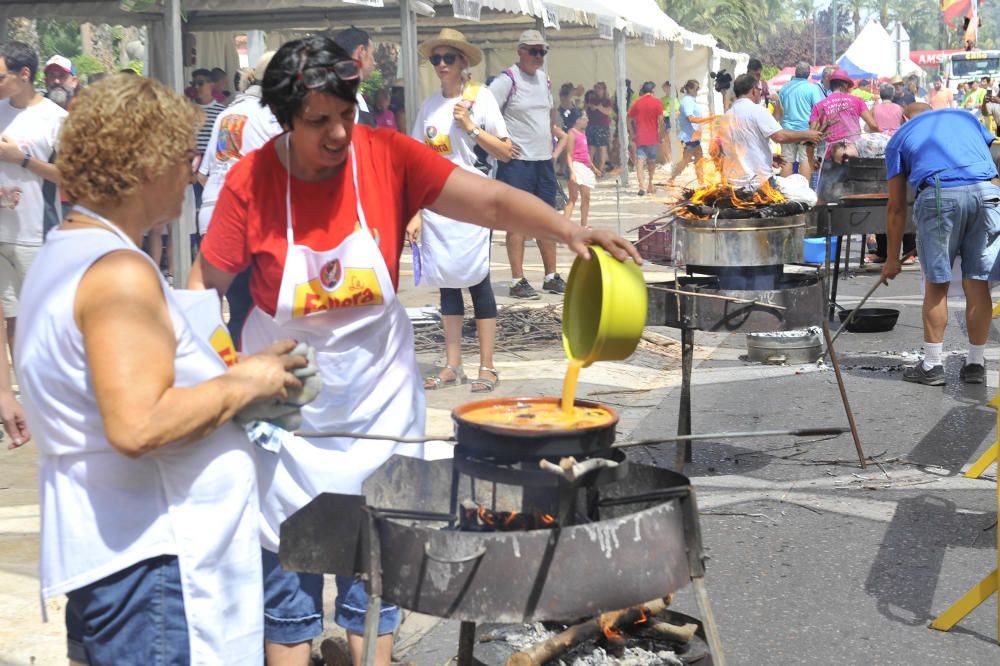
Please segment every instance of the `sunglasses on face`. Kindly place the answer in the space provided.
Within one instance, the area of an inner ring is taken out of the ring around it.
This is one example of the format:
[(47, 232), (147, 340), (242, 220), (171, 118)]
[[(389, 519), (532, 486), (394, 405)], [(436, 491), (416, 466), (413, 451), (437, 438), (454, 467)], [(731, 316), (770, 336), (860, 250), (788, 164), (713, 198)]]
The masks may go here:
[(447, 65), (453, 65), (459, 57), (457, 53), (447, 53), (443, 54), (433, 54), (428, 58), (431, 64), (436, 67), (443, 61)]
[(546, 56), (548, 52), (548, 48), (535, 47), (529, 48), (525, 47), (525, 51), (532, 56), (537, 57), (542, 57)]
[(345, 59), (329, 65), (308, 67), (297, 72), (296, 79), (302, 81), (305, 87), (310, 90), (320, 88), (324, 86), (333, 79), (344, 81), (351, 81), (360, 79), (361, 63), (353, 59)]

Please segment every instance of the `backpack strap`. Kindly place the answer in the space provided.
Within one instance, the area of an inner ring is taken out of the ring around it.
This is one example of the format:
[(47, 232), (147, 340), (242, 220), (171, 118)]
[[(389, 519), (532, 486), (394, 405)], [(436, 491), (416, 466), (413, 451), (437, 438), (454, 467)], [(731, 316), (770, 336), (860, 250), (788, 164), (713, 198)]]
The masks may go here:
[(501, 106), (505, 108), (516, 91), (517, 89), (517, 85), (516, 78), (511, 68), (507, 68), (500, 72), (510, 78), (511, 82), (511, 88), (508, 93), (505, 99), (503, 104)]

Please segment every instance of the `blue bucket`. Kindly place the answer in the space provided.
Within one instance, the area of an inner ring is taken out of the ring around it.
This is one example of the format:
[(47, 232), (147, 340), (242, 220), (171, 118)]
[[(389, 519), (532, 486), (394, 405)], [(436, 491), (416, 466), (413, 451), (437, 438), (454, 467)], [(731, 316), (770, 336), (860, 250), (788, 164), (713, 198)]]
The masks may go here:
[[(808, 238), (804, 239), (804, 248), (803, 255), (805, 263), (816, 264), (820, 264), (824, 263), (824, 252), (826, 245), (826, 238), (821, 237), (817, 238)], [(838, 237), (831, 237), (829, 256), (830, 261), (834, 261), (837, 249)]]

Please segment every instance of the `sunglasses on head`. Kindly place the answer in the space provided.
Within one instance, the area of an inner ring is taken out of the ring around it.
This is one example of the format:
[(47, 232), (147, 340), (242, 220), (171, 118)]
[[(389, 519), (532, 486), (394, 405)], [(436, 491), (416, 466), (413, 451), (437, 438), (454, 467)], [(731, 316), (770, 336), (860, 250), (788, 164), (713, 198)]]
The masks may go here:
[(442, 61), (447, 65), (453, 65), (460, 55), (450, 52), (443, 54), (432, 54), (429, 58), (430, 63), (434, 66), (438, 66)]
[(304, 68), (297, 73), (296, 79), (302, 81), (305, 87), (311, 90), (323, 87), (333, 79), (344, 81), (351, 81), (360, 79), (361, 63), (353, 59), (345, 59), (329, 65), (313, 66)]
[(532, 56), (537, 57), (543, 57), (547, 55), (549, 49), (542, 47), (524, 47), (525, 51)]

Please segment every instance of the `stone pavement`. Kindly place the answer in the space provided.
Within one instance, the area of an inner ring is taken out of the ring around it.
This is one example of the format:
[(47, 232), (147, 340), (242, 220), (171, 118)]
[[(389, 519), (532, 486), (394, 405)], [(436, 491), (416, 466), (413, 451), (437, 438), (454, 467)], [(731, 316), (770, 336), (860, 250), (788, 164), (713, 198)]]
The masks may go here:
[[(876, 292), (876, 304), (904, 310), (897, 329), (887, 334), (844, 334), (837, 343), (866, 452), (882, 463), (860, 471), (849, 435), (820, 441), (746, 439), (695, 444), (694, 461), (686, 470), (697, 489), (704, 541), (709, 557), (707, 580), (730, 664), (998, 664), (995, 599), (984, 605), (949, 634), (930, 631), (925, 625), (996, 565), (996, 489), (993, 480), (968, 481), (958, 473), (983, 451), (995, 436), (995, 413), (982, 405), (996, 389), (997, 337), (991, 334), (989, 387), (957, 385), (958, 354), (948, 359), (949, 384), (943, 389), (901, 383), (901, 368), (920, 347), (919, 274), (909, 269), (889, 287)], [(741, 335), (698, 334), (693, 396), (693, 431), (748, 430), (846, 423), (832, 371), (812, 367), (761, 366), (744, 362), (745, 344)], [(39, 623), (37, 596), (37, 499), (33, 447), (5, 454), (0, 482), (0, 664), (62, 663), (64, 630), (57, 611), (49, 625)], [(675, 430), (679, 376), (677, 345), (654, 337), (626, 362), (598, 364), (583, 371), (579, 393), (613, 405), (623, 413), (618, 437), (646, 437)], [(496, 360), (502, 376), (496, 395), (557, 395), (566, 361), (557, 343), (540, 349), (499, 351)], [(454, 654), (458, 624), (410, 614), (404, 625), (396, 651), (421, 666), (439, 666)], [(622, 192), (620, 224), (614, 187), (605, 180), (593, 195), (591, 225), (628, 230), (662, 213), (662, 203)], [(449, 410), (472, 398), (466, 386), (428, 393), (428, 433), (450, 435)], [(405, 252), (399, 297), (409, 307), (438, 304), (436, 290), (414, 287)], [(493, 281), (500, 305), (508, 304), (503, 233), (494, 234)], [(865, 273), (841, 283), (841, 303), (849, 306), (876, 278)], [(960, 301), (953, 301), (946, 350), (964, 348)], [(672, 465), (673, 446), (630, 451), (637, 461)], [(540, 258), (533, 247), (526, 250), (527, 276), (537, 287), (541, 280)], [(679, 593), (676, 608), (698, 616), (689, 590)], [(441, 354), (420, 354), (421, 371), (431, 372)], [(564, 276), (573, 258), (561, 248), (559, 263)], [(656, 329), (656, 333), (677, 338), (676, 330)], [(646, 266), (651, 277), (668, 269)], [(557, 296), (544, 295), (540, 303), (556, 303)], [(470, 371), (479, 359), (465, 358)]]

